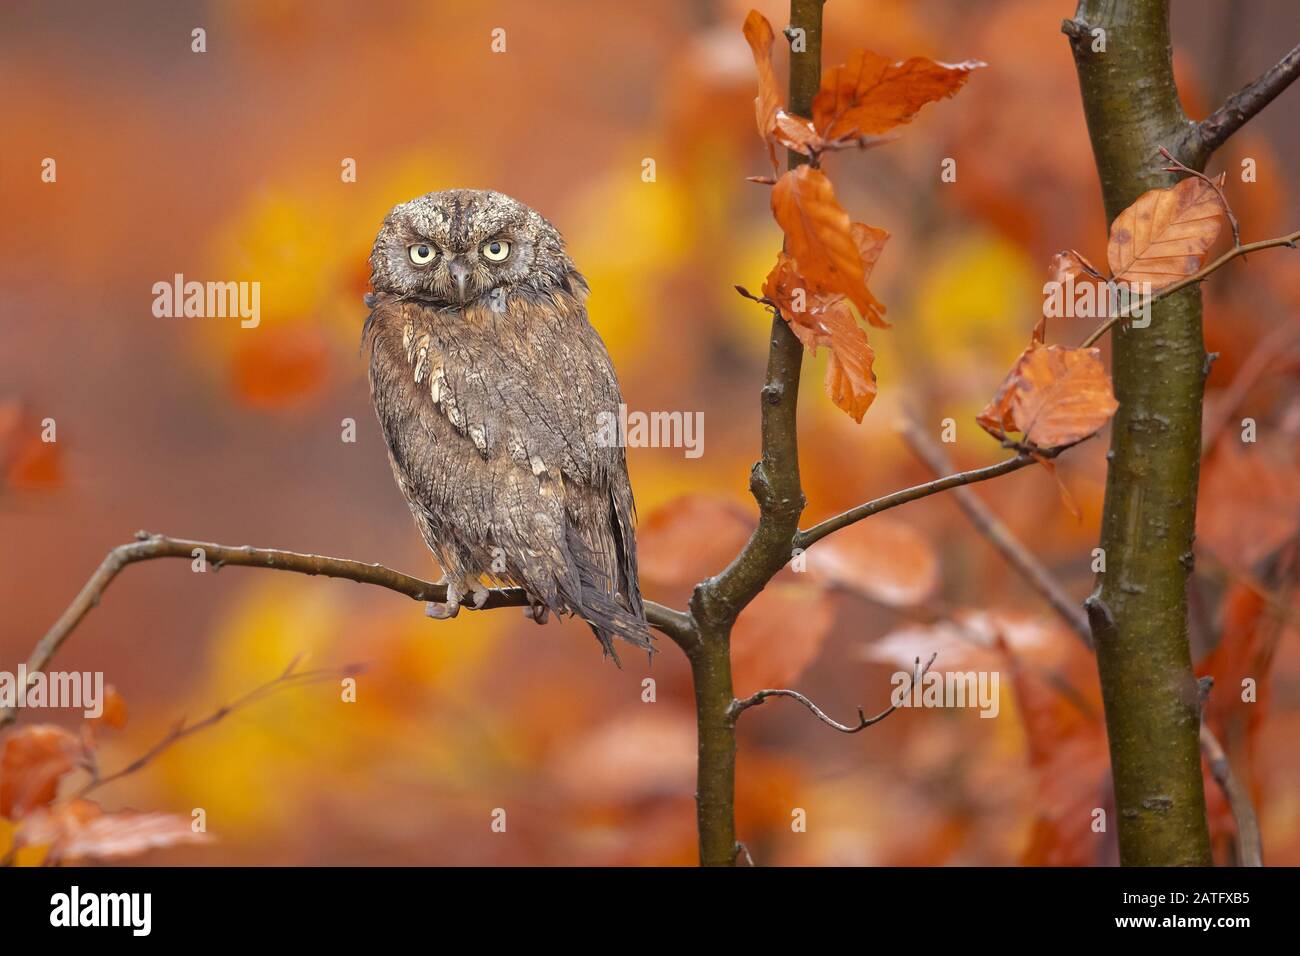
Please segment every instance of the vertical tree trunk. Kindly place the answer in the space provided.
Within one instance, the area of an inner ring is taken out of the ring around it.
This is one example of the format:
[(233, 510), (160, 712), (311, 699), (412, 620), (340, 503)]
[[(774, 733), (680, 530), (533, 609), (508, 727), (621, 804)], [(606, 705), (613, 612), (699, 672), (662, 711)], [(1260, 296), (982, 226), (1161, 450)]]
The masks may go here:
[(735, 832), (734, 809), (736, 741), (734, 718), (729, 711), (733, 696), (728, 629), (700, 628), (700, 639), (690, 656), (697, 712), (698, 756), (696, 801), (701, 867), (734, 866), (738, 848)]
[[(701, 866), (733, 866), (739, 849), (735, 836), (734, 805), (736, 740), (729, 636), (739, 613), (789, 560), (804, 504), (798, 465), (797, 406), (803, 347), (780, 314), (773, 317), (765, 384), (761, 393), (762, 458), (754, 467), (750, 483), (761, 510), (758, 528), (737, 559), (719, 575), (700, 584), (692, 598), (691, 610), (699, 638), (689, 655), (695, 691), (698, 729), (697, 811)], [(808, 117), (821, 77), (822, 0), (790, 0), (790, 111)], [(787, 160), (790, 168), (807, 160), (793, 151)]]
[[(1211, 865), (1198, 736), (1200, 707), (1189, 648), (1187, 580), (1192, 564), (1205, 368), (1199, 287), (1194, 285), (1155, 305), (1149, 327), (1113, 333), (1114, 381), (1119, 408), (1114, 420), (1102, 528), (1105, 570), (1087, 605), (1096, 643), (1117, 803), (1120, 856), (1123, 865)], [(1161, 170), (1160, 145), (1175, 150), (1187, 139), (1190, 122), (1182, 111), (1173, 77), (1167, 0), (1081, 0), (1075, 19), (1063, 25), (1071, 40), (1108, 222), (1148, 189), (1170, 186), (1178, 177)], [(1096, 49), (1096, 29), (1104, 30), (1104, 52)], [(1190, 166), (1204, 157), (1183, 156)]]

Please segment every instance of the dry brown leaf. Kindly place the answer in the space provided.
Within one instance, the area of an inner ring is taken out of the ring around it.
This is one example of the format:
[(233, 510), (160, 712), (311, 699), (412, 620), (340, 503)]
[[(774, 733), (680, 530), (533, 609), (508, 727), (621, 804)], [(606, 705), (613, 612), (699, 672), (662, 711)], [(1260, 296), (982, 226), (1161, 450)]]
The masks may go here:
[[(869, 279), (890, 235), (886, 230), (863, 223), (852, 223), (851, 234), (862, 261), (864, 282)], [(871, 326), (878, 328), (890, 328), (892, 324), (884, 319), (886, 307), (872, 297), (869, 308), (858, 310), (861, 317), (866, 319)]]
[(884, 604), (898, 607), (915, 605), (931, 597), (939, 584), (939, 564), (937, 555), (929, 540), (911, 525), (888, 516), (879, 516), (851, 525), (812, 547), (806, 554), (806, 570), (811, 579), (845, 588)]
[[(827, 346), (831, 351), (826, 377), (826, 388), (834, 403), (860, 422), (876, 396), (876, 381), (873, 370), (874, 352), (845, 295), (805, 289), (808, 284), (798, 273), (794, 260), (784, 251), (763, 285), (764, 295), (775, 304), (803, 345), (814, 354), (819, 346)], [(873, 263), (888, 233), (855, 223), (855, 237), (860, 225), (865, 244), (861, 246)], [(801, 300), (797, 294), (801, 289), (804, 294)]]
[(81, 753), (81, 744), (77, 736), (62, 728), (52, 725), (34, 725), (13, 731), (5, 738), (0, 758), (0, 816), (18, 820), (38, 807), (48, 804), (55, 798), (60, 779), (75, 767)]
[(873, 368), (875, 354), (868, 341), (866, 334), (850, 310), (846, 302), (842, 307), (830, 311), (824, 316), (821, 325), (825, 328), (831, 350), (824, 384), (833, 402), (859, 424), (877, 395), (877, 383)]
[(816, 320), (845, 298), (842, 294), (809, 288), (810, 284), (798, 272), (798, 268), (792, 256), (783, 251), (778, 254), (777, 262), (766, 278), (762, 288), (764, 296), (773, 303), (808, 348), (814, 348), (817, 342), (813, 341), (817, 327)]
[(1213, 185), (1197, 177), (1189, 177), (1166, 189), (1153, 189), (1143, 194), (1130, 206), (1118, 215), (1112, 223), (1107, 253), (1114, 280), (1132, 283), (1150, 282), (1154, 292), (1199, 271), (1209, 249), (1218, 237), (1224, 214), (1222, 200)]
[(1104, 426), (1118, 407), (1098, 348), (1070, 349), (1033, 343), (1018, 359), (993, 400), (977, 417), (979, 424), (996, 437), (1005, 438), (1008, 433), (1020, 432), (1024, 443), (1041, 448), (1053, 448), (1082, 440)]
[(950, 65), (915, 56), (897, 64), (867, 49), (854, 52), (846, 63), (823, 74), (821, 87), (813, 101), (813, 125), (824, 140), (883, 133), (898, 125), (910, 122), (925, 104), (954, 95), (964, 84), (973, 70), (987, 66), (977, 60)]
[(787, 251), (795, 261), (798, 274), (807, 282), (810, 292), (844, 294), (863, 316), (874, 325), (884, 325), (884, 307), (867, 288), (864, 251), (878, 255), (881, 242), (876, 231), (855, 231), (849, 216), (836, 200), (830, 180), (819, 170), (804, 164), (782, 175), (772, 190), (772, 207), (775, 218), (786, 236)]
[(782, 107), (783, 101), (773, 67), (771, 48), (775, 36), (770, 22), (757, 10), (750, 10), (743, 26), (743, 33), (751, 48), (758, 76), (759, 92), (755, 102), (757, 127), (760, 136), (767, 137), (774, 123), (775, 113)]
[(743, 33), (751, 48), (758, 76), (759, 92), (755, 100), (756, 122), (759, 134), (766, 142), (773, 168), (778, 168), (776, 146), (780, 145), (806, 155), (822, 145), (809, 120), (786, 112), (773, 66), (771, 48), (775, 35), (769, 21), (757, 11), (751, 10), (744, 24)]
[(731, 641), (735, 695), (743, 698), (761, 689), (787, 686), (798, 678), (817, 656), (833, 624), (833, 613), (827, 592), (814, 584), (781, 582), (768, 585), (740, 615), (733, 630)]

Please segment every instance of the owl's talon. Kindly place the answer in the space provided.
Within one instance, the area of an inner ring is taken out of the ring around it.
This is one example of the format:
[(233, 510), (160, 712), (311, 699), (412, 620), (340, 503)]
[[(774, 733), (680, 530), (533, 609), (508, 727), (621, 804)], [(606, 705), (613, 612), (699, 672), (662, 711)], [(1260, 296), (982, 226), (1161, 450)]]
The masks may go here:
[(546, 624), (549, 618), (550, 609), (544, 604), (536, 603), (525, 607), (523, 611), (524, 617), (532, 620), (537, 624), (542, 625)]
[(456, 617), (460, 611), (460, 607), (459, 603), (454, 603), (449, 601), (444, 603), (432, 602), (426, 602), (426, 608), (425, 612), (427, 617), (438, 620), (448, 620)]
[(487, 602), (490, 595), (489, 591), (478, 584), (475, 583), (471, 585), (472, 589), (471, 593), (472, 597), (471, 605), (473, 610), (478, 610), (483, 608)]

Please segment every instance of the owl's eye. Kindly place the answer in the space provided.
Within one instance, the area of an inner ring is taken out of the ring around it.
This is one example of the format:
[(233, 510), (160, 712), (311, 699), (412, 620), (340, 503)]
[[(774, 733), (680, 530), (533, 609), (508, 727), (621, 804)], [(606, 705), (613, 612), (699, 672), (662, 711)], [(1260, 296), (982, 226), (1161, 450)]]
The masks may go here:
[(416, 244), (409, 247), (408, 251), (411, 261), (418, 265), (423, 265), (429, 263), (434, 258), (436, 253), (432, 247), (427, 244)]
[(509, 254), (510, 246), (508, 242), (501, 240), (494, 240), (485, 244), (481, 249), (483, 256), (491, 261), (497, 262), (504, 261)]

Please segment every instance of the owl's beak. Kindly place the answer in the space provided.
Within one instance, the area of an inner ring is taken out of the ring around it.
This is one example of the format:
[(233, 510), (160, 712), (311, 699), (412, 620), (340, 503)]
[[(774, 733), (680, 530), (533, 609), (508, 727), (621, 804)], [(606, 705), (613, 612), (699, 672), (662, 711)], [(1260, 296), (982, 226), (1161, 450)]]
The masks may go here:
[(469, 276), (470, 268), (467, 264), (458, 258), (454, 258), (449, 262), (448, 267), (449, 273), (456, 283), (459, 298), (462, 303), (466, 300), (466, 282)]

